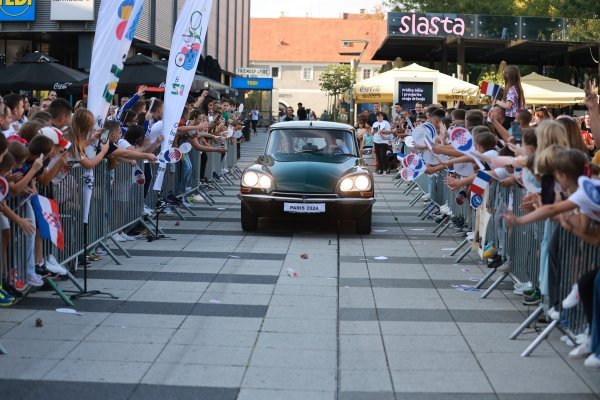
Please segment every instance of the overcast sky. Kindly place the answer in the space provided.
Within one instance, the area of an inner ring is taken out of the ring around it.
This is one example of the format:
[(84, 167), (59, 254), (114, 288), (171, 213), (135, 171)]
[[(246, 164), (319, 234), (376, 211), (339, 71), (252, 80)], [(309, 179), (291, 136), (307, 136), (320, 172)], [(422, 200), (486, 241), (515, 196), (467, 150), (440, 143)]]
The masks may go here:
[(251, 17), (275, 18), (280, 16), (281, 12), (284, 12), (285, 16), (296, 17), (304, 17), (308, 14), (311, 17), (329, 18), (338, 17), (344, 12), (351, 13), (358, 13), (361, 8), (366, 9), (368, 13), (376, 6), (381, 4), (382, 0), (251, 0)]

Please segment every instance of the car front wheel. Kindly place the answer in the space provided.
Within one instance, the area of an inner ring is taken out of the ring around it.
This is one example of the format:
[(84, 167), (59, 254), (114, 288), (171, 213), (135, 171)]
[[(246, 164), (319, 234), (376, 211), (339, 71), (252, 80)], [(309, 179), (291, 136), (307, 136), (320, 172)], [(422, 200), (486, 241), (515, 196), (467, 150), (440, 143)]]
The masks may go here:
[(241, 204), (241, 223), (243, 231), (256, 231), (258, 226), (258, 217), (254, 215), (243, 201)]
[(371, 232), (372, 209), (373, 208), (369, 208), (366, 212), (361, 215), (356, 221), (356, 230), (358, 234), (370, 234)]

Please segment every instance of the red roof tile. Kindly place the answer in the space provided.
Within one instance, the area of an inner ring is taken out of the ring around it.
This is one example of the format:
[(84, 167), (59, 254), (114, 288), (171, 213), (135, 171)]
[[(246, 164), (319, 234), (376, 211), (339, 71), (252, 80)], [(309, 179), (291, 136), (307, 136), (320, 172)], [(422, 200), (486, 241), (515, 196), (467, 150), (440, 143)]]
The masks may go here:
[(250, 62), (280, 61), (285, 62), (331, 63), (349, 62), (352, 56), (341, 56), (340, 52), (353, 50), (360, 51), (362, 43), (353, 43), (350, 47), (343, 47), (342, 40), (347, 39), (368, 39), (369, 43), (361, 62), (369, 62), (387, 34), (387, 24), (382, 14), (344, 14), (344, 18), (292, 18), (288, 17), (274, 18), (252, 18), (250, 26)]

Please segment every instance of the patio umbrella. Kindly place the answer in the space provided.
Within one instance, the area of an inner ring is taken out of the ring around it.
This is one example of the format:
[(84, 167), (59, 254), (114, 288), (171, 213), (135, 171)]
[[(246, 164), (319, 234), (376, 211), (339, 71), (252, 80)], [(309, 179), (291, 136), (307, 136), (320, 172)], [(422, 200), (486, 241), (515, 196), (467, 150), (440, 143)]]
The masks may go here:
[(363, 81), (356, 83), (353, 87), (353, 95), (357, 103), (371, 103), (375, 102), (392, 103), (393, 99), (395, 82), (395, 78), (437, 78), (437, 101), (461, 101), (469, 103), (478, 103), (479, 88), (477, 86), (442, 73), (436, 70), (423, 67), (417, 64), (412, 64), (402, 68), (396, 68)]
[(544, 105), (548, 106), (555, 105), (564, 107), (569, 105), (582, 104), (585, 97), (584, 90), (559, 81), (559, 80), (540, 75), (534, 72), (521, 78), (521, 83), (523, 88), (524, 96), (528, 105)]
[[(165, 60), (156, 60), (142, 54), (138, 54), (127, 59), (124, 64), (124, 68), (121, 74), (117, 88), (117, 92), (121, 94), (127, 94), (134, 93), (139, 85), (144, 85), (156, 88), (164, 88), (168, 69), (168, 62)], [(196, 75), (192, 84), (191, 91), (198, 91), (211, 87), (204, 82), (208, 79), (200, 75)]]
[(0, 70), (0, 91), (39, 90), (57, 90), (80, 91), (87, 82), (88, 75), (77, 70), (69, 68), (58, 63), (56, 59), (39, 52), (25, 54), (19, 62), (4, 69)]

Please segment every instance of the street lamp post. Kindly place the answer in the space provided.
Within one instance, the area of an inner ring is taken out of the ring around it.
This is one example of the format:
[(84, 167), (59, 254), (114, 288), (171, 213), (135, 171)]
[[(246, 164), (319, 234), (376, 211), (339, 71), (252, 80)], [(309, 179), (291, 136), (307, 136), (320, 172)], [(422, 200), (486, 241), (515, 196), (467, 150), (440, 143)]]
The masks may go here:
[(366, 49), (369, 43), (369, 39), (343, 39), (342, 42), (344, 47), (349, 47), (351, 43), (359, 43), (363, 45), (360, 51), (354, 50), (346, 51), (342, 51), (338, 54), (345, 56), (358, 56), (358, 58), (353, 58), (351, 61), (351, 76), (352, 86), (350, 90), (350, 99), (349, 122), (352, 125), (354, 125), (355, 110), (355, 104), (353, 96), (353, 87), (356, 82), (356, 72)]

